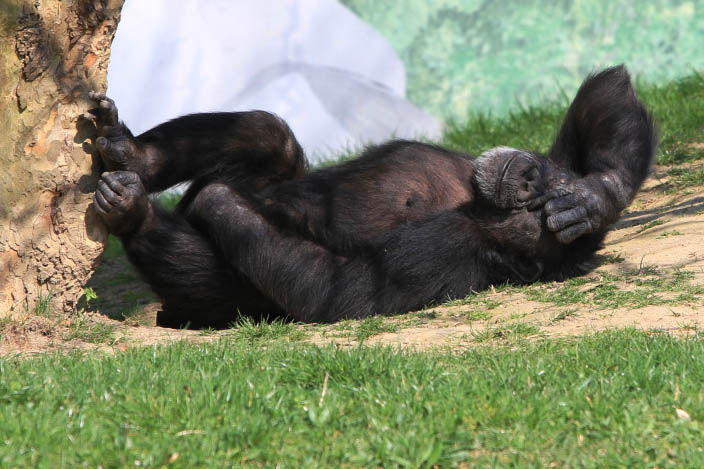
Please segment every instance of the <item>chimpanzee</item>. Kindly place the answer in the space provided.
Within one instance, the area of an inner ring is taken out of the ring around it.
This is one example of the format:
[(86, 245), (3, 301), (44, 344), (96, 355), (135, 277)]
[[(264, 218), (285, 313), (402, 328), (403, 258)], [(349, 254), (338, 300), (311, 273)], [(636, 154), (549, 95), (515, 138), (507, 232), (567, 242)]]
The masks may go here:
[[(657, 147), (653, 122), (636, 95), (625, 67), (617, 66), (589, 76), (581, 86), (547, 156), (506, 147), (490, 149), (477, 158), (425, 143), (397, 140), (366, 149), (360, 157), (331, 167), (309, 170), (301, 147), (284, 120), (264, 111), (192, 114), (166, 122), (136, 137), (119, 120), (114, 102), (101, 93), (90, 96), (100, 104), (88, 117), (95, 120), (99, 136), (95, 142), (108, 172), (103, 173), (94, 197), (95, 210), (123, 244), (129, 259), (164, 302), (157, 323), (167, 326), (222, 327), (241, 314), (258, 317), (284, 316), (305, 322), (326, 322), (409, 311), (506, 282), (525, 283), (585, 274), (606, 233), (632, 199), (646, 177)], [(193, 181), (173, 213), (160, 209), (147, 195), (187, 180)]]

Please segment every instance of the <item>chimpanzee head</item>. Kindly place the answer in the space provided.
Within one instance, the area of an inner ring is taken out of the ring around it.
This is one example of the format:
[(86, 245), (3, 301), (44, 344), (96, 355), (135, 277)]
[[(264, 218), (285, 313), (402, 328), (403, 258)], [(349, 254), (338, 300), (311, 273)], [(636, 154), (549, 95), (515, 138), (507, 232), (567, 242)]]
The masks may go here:
[(474, 162), (474, 184), (477, 190), (477, 196), (498, 208), (510, 210), (526, 207), (549, 191), (558, 190), (566, 185), (573, 177), (549, 159), (535, 153), (508, 147), (496, 147), (481, 154)]

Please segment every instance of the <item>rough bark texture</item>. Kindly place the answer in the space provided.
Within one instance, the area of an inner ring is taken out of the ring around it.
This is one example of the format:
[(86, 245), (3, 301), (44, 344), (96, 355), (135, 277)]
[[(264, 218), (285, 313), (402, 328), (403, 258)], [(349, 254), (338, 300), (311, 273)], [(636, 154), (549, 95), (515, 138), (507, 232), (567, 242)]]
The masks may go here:
[(78, 116), (93, 106), (88, 99), (88, 92), (105, 90), (110, 47), (118, 23), (123, 0), (0, 0), (0, 169), (0, 317), (31, 312), (37, 302), (51, 298), (54, 309), (72, 310), (82, 293), (82, 286), (89, 276), (107, 238), (106, 230), (97, 219), (90, 205), (99, 170), (97, 155), (92, 154), (91, 126), (79, 125)]

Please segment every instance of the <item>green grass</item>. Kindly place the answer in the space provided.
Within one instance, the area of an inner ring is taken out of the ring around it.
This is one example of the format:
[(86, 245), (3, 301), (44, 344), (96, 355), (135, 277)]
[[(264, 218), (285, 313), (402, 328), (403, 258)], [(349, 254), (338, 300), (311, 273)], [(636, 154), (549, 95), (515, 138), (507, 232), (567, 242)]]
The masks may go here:
[(438, 316), (437, 312), (434, 310), (424, 310), (426, 311), (421, 311), (414, 314), (415, 317), (422, 320), (432, 320), (437, 318)]
[(483, 330), (471, 333), (473, 341), (479, 343), (483, 343), (495, 341), (499, 341), (503, 343), (515, 345), (529, 336), (536, 336), (540, 335), (540, 330), (537, 326), (523, 322), (516, 322), (509, 324), (505, 324), (489, 327)]
[[(464, 298), (461, 298), (450, 300), (444, 303), (445, 306), (474, 306), (486, 310), (491, 310), (501, 305), (501, 303), (495, 299), (490, 297), (493, 291), (487, 290), (477, 292), (472, 292)], [(494, 292), (507, 291), (517, 288), (507, 284), (494, 287)]]
[(117, 329), (116, 325), (93, 321), (81, 311), (76, 313), (70, 318), (69, 330), (62, 338), (68, 341), (76, 339), (89, 343), (96, 344), (103, 344), (114, 345), (119, 341), (116, 337)]
[(276, 319), (272, 321), (265, 321), (256, 322), (247, 316), (241, 316), (233, 325), (236, 337), (251, 344), (270, 341), (285, 338), (292, 342), (303, 340), (306, 336), (306, 332), (296, 327), (293, 323), (284, 321), (280, 319)]
[(506, 146), (539, 151), (544, 153), (548, 151), (564, 115), (567, 105), (566, 101), (558, 103), (547, 103), (542, 106), (520, 108), (509, 113), (505, 116), (494, 116), (481, 113), (471, 114), (465, 122), (449, 122), (444, 137), (445, 144), (456, 149), (476, 155), (496, 146)]
[(660, 239), (668, 237), (676, 236), (680, 236), (684, 234), (676, 230), (671, 230), (673, 231), (666, 231), (657, 236), (656, 239)]
[[(332, 337), (354, 339), (360, 344), (369, 338), (373, 336), (389, 332), (397, 332), (399, 329), (418, 326), (426, 323), (428, 319), (434, 319), (438, 315), (431, 311), (393, 317), (372, 316), (361, 320), (346, 320), (338, 322), (333, 325), (330, 332), (320, 329), (324, 337), (328, 336)], [(315, 325), (311, 327), (315, 330)]]
[(104, 251), (103, 250), (102, 259), (113, 259), (119, 257), (124, 256), (124, 251), (120, 240), (113, 235), (109, 235), (107, 244)]
[[(677, 164), (685, 161), (704, 158), (704, 149), (692, 147), (691, 143), (704, 141), (704, 94), (704, 74), (694, 73), (682, 79), (659, 85), (636, 81), (637, 93), (653, 116), (659, 128), (660, 142), (657, 160), (660, 164)], [(444, 143), (454, 148), (476, 155), (490, 148), (502, 145), (543, 152), (548, 152), (571, 98), (564, 96), (561, 100), (538, 106), (520, 107), (503, 116), (496, 116), (480, 113), (471, 114), (465, 122), (451, 122), (448, 126), (444, 139)], [(704, 181), (697, 182), (700, 186)]]
[(653, 305), (692, 303), (702, 303), (704, 299), (704, 287), (693, 282), (695, 273), (677, 268), (669, 272), (663, 272), (649, 268), (625, 272), (617, 275), (599, 271), (596, 276), (573, 278), (561, 283), (531, 285), (524, 290), (528, 299), (553, 304), (558, 306), (583, 305), (592, 306), (598, 309), (637, 308)]
[(398, 329), (398, 325), (392, 322), (387, 322), (383, 317), (377, 316), (373, 316), (364, 319), (358, 322), (355, 329), (356, 338), (359, 343), (363, 343), (367, 339), (372, 336), (388, 332), (396, 332)]
[(661, 333), (648, 334), (625, 330), (566, 341), (541, 341), (509, 347), (481, 347), (462, 353), (415, 353), (386, 348), (321, 348), (277, 341), (254, 346), (235, 339), (200, 345), (181, 344), (135, 349), (112, 356), (77, 353), (48, 355), (29, 359), (0, 359), (0, 467), (165, 467), (199, 468), (236, 465), (298, 467), (447, 467), (463, 462), (488, 467), (545, 467), (553, 463), (563, 467), (702, 467), (704, 463), (704, 341), (695, 333), (680, 341)]
[(642, 83), (637, 84), (637, 91), (640, 97), (655, 118), (660, 130), (660, 145), (658, 155), (658, 162), (662, 164), (674, 164), (693, 159), (700, 159), (704, 157), (704, 148), (694, 149), (690, 144), (694, 142), (704, 142), (704, 93), (704, 74), (700, 72), (678, 80), (659, 85), (654, 85)]
[[(492, 317), (491, 311), (502, 304), (495, 299), (490, 297), (492, 293), (491, 289), (479, 292), (472, 292), (464, 298), (450, 300), (444, 303), (444, 306), (454, 307), (461, 306), (468, 306), (471, 307), (463, 312), (470, 321), (476, 321), (487, 320)], [(511, 286), (507, 284), (498, 286), (492, 290), (496, 292), (501, 291), (518, 291), (520, 287)]]
[(490, 319), (492, 316), (491, 312), (484, 310), (471, 310), (466, 312), (466, 317), (471, 321), (482, 321)]
[(672, 186), (669, 192), (676, 192), (689, 187), (704, 185), (704, 169), (682, 168), (672, 168), (667, 171), (667, 176), (671, 177), (670, 183)]
[(625, 258), (620, 253), (616, 252), (610, 252), (612, 253), (599, 254), (600, 258), (600, 266), (611, 264), (619, 264), (624, 262)]
[(34, 308), (33, 313), (38, 316), (47, 317), (52, 314), (53, 310), (52, 305), (53, 296), (53, 292), (50, 291), (47, 295), (40, 295), (40, 296)]
[(636, 231), (636, 233), (640, 233), (647, 230), (664, 224), (668, 220), (657, 219), (659, 220), (654, 220), (643, 225)]
[(561, 321), (578, 314), (579, 310), (578, 308), (569, 308), (560, 311), (551, 318), (551, 322), (557, 322)]

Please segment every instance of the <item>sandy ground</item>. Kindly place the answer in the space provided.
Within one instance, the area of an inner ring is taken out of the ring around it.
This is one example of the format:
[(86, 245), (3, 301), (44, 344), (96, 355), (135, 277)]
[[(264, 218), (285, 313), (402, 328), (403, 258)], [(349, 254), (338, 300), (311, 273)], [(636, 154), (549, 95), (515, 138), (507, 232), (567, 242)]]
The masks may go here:
[[(677, 190), (666, 176), (667, 168), (657, 167), (634, 202), (608, 237), (601, 253), (604, 264), (575, 287), (577, 291), (590, 294), (605, 286), (616, 286), (616, 292), (628, 292), (639, 288), (639, 282), (661, 280), (667, 282), (684, 272), (695, 293), (678, 300), (684, 289), (661, 289), (656, 295), (665, 301), (642, 305), (630, 303), (614, 307), (589, 301), (566, 303), (545, 300), (551, 294), (564, 288), (566, 284), (550, 284), (521, 289), (500, 289), (482, 293), (472, 301), (434, 307), (424, 311), (383, 319), (383, 326), (394, 331), (376, 333), (364, 339), (365, 344), (380, 344), (423, 349), (435, 347), (461, 349), (478, 344), (544, 337), (560, 337), (578, 335), (611, 328), (634, 327), (646, 330), (668, 331), (674, 334), (691, 334), (704, 330), (704, 205), (704, 187), (698, 186)], [(112, 352), (134, 346), (158, 344), (182, 340), (197, 342), (216, 340), (235, 331), (208, 332), (165, 329), (154, 326), (159, 304), (151, 302), (139, 307), (140, 312), (123, 321), (112, 320), (100, 313), (114, 313), (122, 307), (120, 301), (129, 292), (147, 292), (144, 285), (133, 280), (95, 291), (103, 301), (101, 311), (86, 313), (78, 320), (72, 317), (58, 318), (31, 317), (0, 326), (0, 354), (33, 353), (53, 350), (96, 349)], [(335, 343), (341, 346), (354, 346), (360, 342), (360, 322), (348, 321), (337, 325), (297, 325), (306, 341), (320, 344)], [(101, 327), (112, 330), (108, 339), (99, 339)], [(688, 166), (692, 170), (701, 170), (704, 164), (700, 162)], [(86, 331), (89, 338), (79, 336), (76, 331)], [(105, 271), (96, 275), (113, 275)]]

